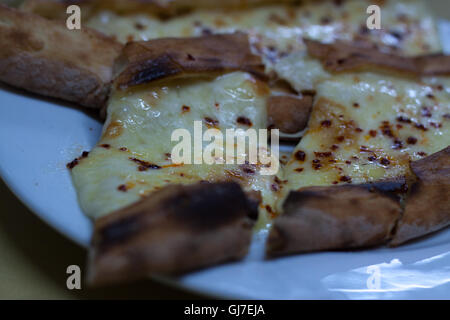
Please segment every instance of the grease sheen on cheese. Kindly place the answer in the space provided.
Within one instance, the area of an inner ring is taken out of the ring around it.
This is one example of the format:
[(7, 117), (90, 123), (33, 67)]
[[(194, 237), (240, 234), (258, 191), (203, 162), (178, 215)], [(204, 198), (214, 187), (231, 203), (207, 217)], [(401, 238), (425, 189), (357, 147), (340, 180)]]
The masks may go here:
[(332, 76), (317, 86), (317, 94), (307, 131), (295, 149), (292, 156), (285, 169), (285, 175), (289, 181), (286, 190), (293, 190), (312, 185), (327, 185), (349, 183), (360, 183), (392, 178), (409, 174), (409, 161), (417, 160), (447, 147), (450, 143), (450, 99), (448, 78), (427, 78), (420, 81), (415, 81), (386, 75), (369, 73), (352, 73)]
[(292, 52), (305, 49), (302, 39), (307, 38), (328, 42), (338, 39), (351, 41), (362, 40), (390, 46), (402, 54), (415, 55), (439, 52), (441, 48), (434, 20), (424, 1), (416, 0), (388, 0), (380, 2), (382, 14), (382, 30), (370, 30), (366, 29), (367, 7), (374, 2), (370, 0), (347, 0), (342, 2), (332, 1), (308, 1), (298, 6), (280, 5), (272, 5), (234, 10), (197, 10), (175, 17), (163, 20), (147, 14), (137, 14), (119, 15), (106, 10), (100, 11), (88, 18), (87, 25), (106, 34), (114, 36), (121, 42), (136, 40), (148, 40), (165, 37), (185, 37), (198, 36), (211, 33), (228, 33), (242, 31), (249, 33), (254, 50), (262, 56), (269, 71), (282, 58)]
[[(107, 118), (100, 141), (96, 147), (72, 169), (72, 175), (82, 209), (90, 217), (97, 218), (136, 201), (142, 197), (169, 184), (188, 184), (200, 181), (218, 181), (231, 180), (240, 183), (246, 191), (260, 192), (263, 200), (261, 204), (261, 224), (265, 224), (266, 206), (274, 207), (276, 196), (272, 186), (277, 179), (273, 176), (264, 176), (259, 174), (259, 165), (232, 165), (208, 164), (174, 165), (171, 160), (171, 150), (178, 142), (171, 142), (171, 134), (176, 129), (187, 129), (193, 138), (194, 121), (203, 121), (203, 131), (212, 126), (222, 131), (229, 128), (256, 129), (265, 129), (267, 118), (265, 100), (270, 91), (266, 84), (254, 79), (251, 75), (240, 71), (212, 78), (184, 79), (129, 88), (125, 91), (115, 91), (109, 101)], [(244, 117), (249, 121), (241, 125), (238, 120), (239, 117)]]

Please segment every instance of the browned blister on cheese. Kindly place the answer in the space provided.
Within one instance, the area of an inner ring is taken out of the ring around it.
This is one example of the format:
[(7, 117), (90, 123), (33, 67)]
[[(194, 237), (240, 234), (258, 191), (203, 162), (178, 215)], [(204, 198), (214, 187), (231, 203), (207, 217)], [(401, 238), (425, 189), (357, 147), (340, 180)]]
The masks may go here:
[(445, 75), (450, 74), (450, 56), (438, 54), (409, 57), (397, 55), (393, 53), (387, 48), (365, 43), (352, 43), (341, 41), (337, 41), (331, 44), (322, 43), (318, 41), (305, 39), (309, 55), (321, 60), (326, 70), (333, 72), (345, 72), (373, 70), (380, 70), (398, 73), (404, 73), (416, 76)]
[(178, 274), (223, 262), (240, 259), (247, 253), (251, 238), (252, 228), (257, 212), (253, 204), (248, 200), (238, 184), (234, 183), (200, 183), (188, 186), (176, 185), (168, 186), (136, 203), (97, 220), (95, 227), (90, 253), (88, 281), (93, 285), (103, 285), (107, 283), (129, 281), (151, 274)]
[(402, 177), (397, 180), (357, 185), (348, 185), (313, 187), (307, 187), (290, 193), (283, 205), (284, 213), (275, 220), (269, 235), (267, 246), (267, 256), (276, 256), (295, 253), (326, 250), (347, 249), (366, 247), (383, 244), (391, 237), (391, 233), (401, 213), (401, 208), (398, 194), (404, 190), (405, 181)]
[(417, 180), (412, 186), (405, 203), (405, 207), (403, 215), (398, 225), (395, 236), (390, 244), (395, 246), (441, 229), (450, 225), (450, 146), (443, 150), (420, 160), (411, 163), (411, 170), (415, 175)]
[(116, 80), (117, 87), (123, 89), (129, 87), (163, 79), (194, 76), (198, 77), (203, 75), (208, 76), (224, 72), (237, 71), (243, 71), (248, 72), (261, 78), (265, 78), (263, 65), (260, 57), (253, 54), (250, 49), (247, 35), (238, 32), (233, 34), (219, 35), (212, 35), (189, 38), (165, 38), (148, 41), (132, 42), (127, 44), (116, 64), (115, 71), (117, 75)]

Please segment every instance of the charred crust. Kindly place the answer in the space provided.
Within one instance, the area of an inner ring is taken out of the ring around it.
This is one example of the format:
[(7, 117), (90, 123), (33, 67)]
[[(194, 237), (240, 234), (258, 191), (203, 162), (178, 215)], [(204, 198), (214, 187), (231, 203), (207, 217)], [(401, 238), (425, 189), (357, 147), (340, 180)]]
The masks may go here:
[(252, 54), (249, 44), (247, 35), (237, 32), (233, 34), (215, 35), (187, 38), (165, 38), (146, 41), (127, 43), (121, 55), (117, 60), (115, 68), (117, 76), (116, 81), (117, 87), (121, 89), (167, 78), (208, 75), (212, 75), (216, 73), (230, 72), (239, 70), (251, 73), (260, 79), (268, 79), (264, 74), (264, 67), (260, 57)]
[(163, 188), (138, 202), (98, 219), (95, 223), (95, 227), (89, 259), (88, 281), (91, 286), (133, 280), (153, 273), (164, 274), (177, 274), (227, 261), (241, 259), (247, 252), (250, 244), (253, 225), (257, 215), (257, 208), (249, 201), (239, 185), (231, 182), (215, 183), (198, 183), (191, 186), (173, 185)]
[(396, 194), (403, 186), (403, 179), (399, 177), (398, 181), (386, 181), (356, 185), (348, 184), (333, 186), (326, 186), (308, 187), (290, 192), (283, 204), (283, 214), (275, 219), (273, 227), (270, 231), (266, 253), (270, 257), (301, 252), (358, 248), (374, 246), (384, 244), (391, 238), (393, 230), (401, 214), (401, 208), (400, 201)]
[[(101, 227), (97, 229), (97, 245), (101, 253), (118, 244), (123, 244), (144, 232), (152, 232), (149, 221), (153, 215), (160, 217), (166, 222), (179, 227), (193, 233), (202, 232), (234, 223), (238, 220), (248, 217), (255, 221), (259, 213), (254, 201), (250, 201), (237, 183), (225, 182), (221, 183), (200, 183), (189, 186), (179, 186), (167, 187), (134, 204), (100, 220)], [(160, 198), (158, 202), (153, 205), (151, 197)], [(152, 204), (149, 208), (145, 202)], [(115, 214), (118, 218), (114, 219)]]
[(302, 131), (306, 126), (308, 122), (312, 108), (313, 100), (313, 96), (311, 95), (296, 96), (292, 95), (275, 95), (277, 96), (272, 96), (267, 99), (267, 109), (269, 125), (274, 128), (278, 128), (281, 132), (288, 133), (296, 133)]
[[(177, 195), (174, 199), (170, 198), (165, 201), (165, 206), (169, 212), (169, 218), (181, 224), (185, 224), (191, 229), (199, 232), (231, 223), (236, 220), (243, 217), (242, 213), (248, 210), (250, 216), (254, 216), (254, 206), (250, 206), (246, 197), (238, 184), (230, 183), (221, 183), (219, 184), (204, 185), (196, 190), (185, 190)], [(239, 209), (244, 207), (244, 210)]]
[(450, 187), (449, 179), (450, 175), (450, 146), (425, 158), (415, 161), (410, 164), (411, 170), (414, 175), (414, 180), (410, 188), (410, 192), (406, 196), (404, 210), (403, 214), (396, 227), (390, 246), (396, 246), (446, 227), (450, 225)]
[(381, 70), (386, 71), (393, 71), (396, 73), (409, 74), (415, 76), (442, 75), (450, 74), (450, 56), (436, 54), (412, 57), (400, 56), (389, 52), (388, 48), (382, 48), (367, 44), (360, 44), (341, 41), (337, 41), (331, 44), (325, 44), (314, 40), (304, 39), (310, 56), (320, 59), (327, 70), (333, 72), (359, 71), (368, 69), (377, 71)]

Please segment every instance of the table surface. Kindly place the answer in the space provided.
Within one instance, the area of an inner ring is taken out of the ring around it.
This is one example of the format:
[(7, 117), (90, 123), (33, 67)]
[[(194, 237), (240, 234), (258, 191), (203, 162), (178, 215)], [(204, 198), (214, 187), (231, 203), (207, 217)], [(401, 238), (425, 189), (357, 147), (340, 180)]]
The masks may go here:
[[(204, 297), (198, 294), (179, 289), (150, 280), (142, 281), (135, 284), (99, 289), (90, 289), (83, 286), (81, 290), (69, 290), (66, 286), (67, 275), (66, 270), (68, 265), (79, 265), (83, 273), (86, 257), (86, 250), (66, 238), (40, 220), (17, 199), (0, 179), (0, 299), (195, 299)], [(433, 0), (428, 2), (435, 13), (442, 18), (450, 19), (449, 4), (445, 1)]]

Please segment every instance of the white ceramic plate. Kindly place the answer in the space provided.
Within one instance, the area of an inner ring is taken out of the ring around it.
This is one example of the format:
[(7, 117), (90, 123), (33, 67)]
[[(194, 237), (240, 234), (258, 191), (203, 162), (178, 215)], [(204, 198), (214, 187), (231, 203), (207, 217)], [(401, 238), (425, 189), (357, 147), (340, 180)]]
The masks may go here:
[[(263, 245), (265, 233), (256, 235), (248, 257), (241, 262), (211, 268), (173, 280), (181, 286), (217, 296), (233, 298), (282, 299), (450, 299), (450, 229), (443, 231), (416, 242), (395, 249), (381, 248), (371, 250), (344, 252), (326, 252), (300, 255), (267, 261), (263, 260)], [(90, 150), (99, 138), (102, 125), (95, 118), (77, 108), (53, 100), (40, 98), (12, 88), (0, 85), (0, 175), (18, 197), (34, 212), (60, 232), (83, 246), (88, 245), (92, 229), (91, 223), (80, 211), (66, 164), (80, 155), (83, 150)], [(450, 53), (450, 39), (449, 24), (442, 24), (441, 33), (449, 38), (444, 41)]]

